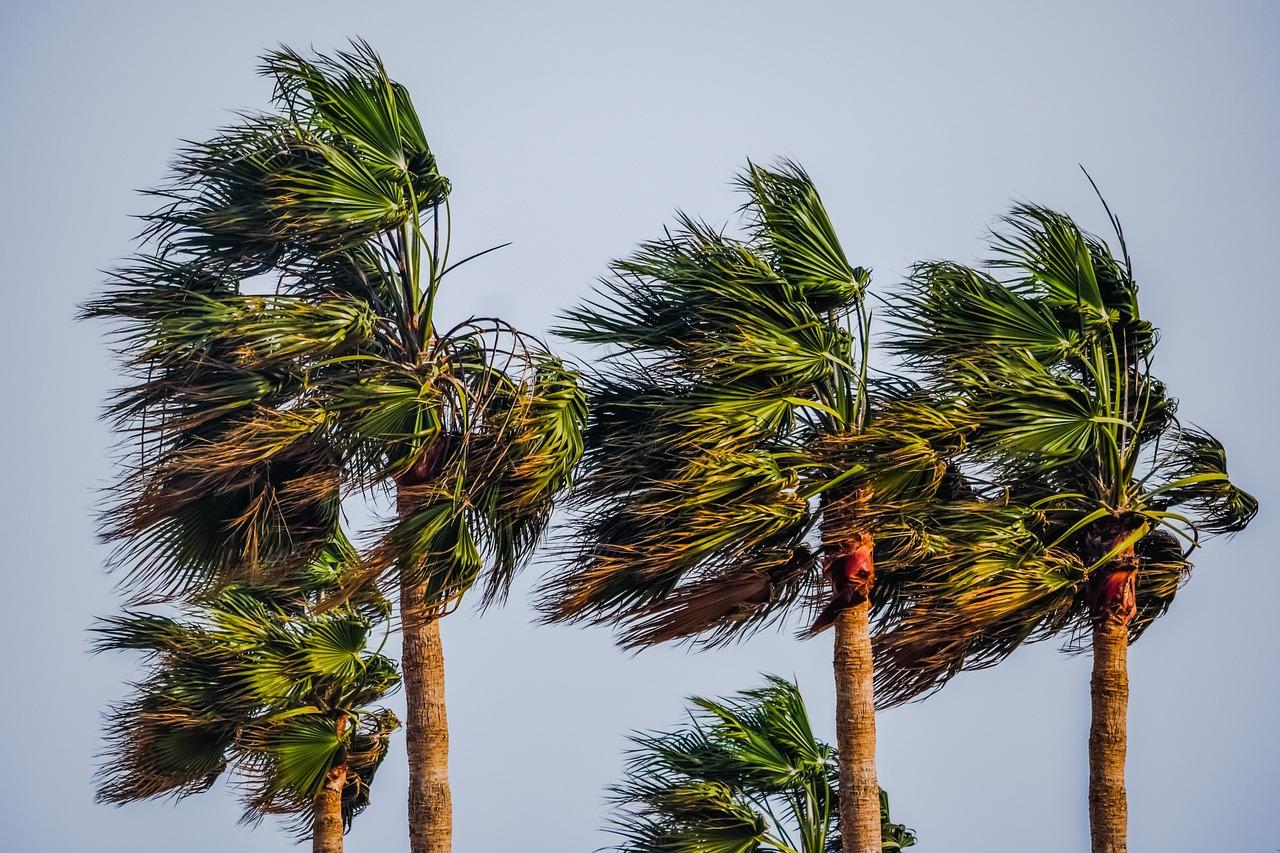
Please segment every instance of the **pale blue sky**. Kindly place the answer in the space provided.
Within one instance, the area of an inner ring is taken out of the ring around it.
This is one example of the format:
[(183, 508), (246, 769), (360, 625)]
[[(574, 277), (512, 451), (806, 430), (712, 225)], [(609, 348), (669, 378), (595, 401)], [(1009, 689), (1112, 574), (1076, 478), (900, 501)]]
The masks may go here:
[[(883, 291), (920, 257), (976, 258), (985, 226), (1015, 197), (1067, 209), (1098, 229), (1104, 222), (1075, 164), (1086, 163), (1127, 226), (1147, 315), (1165, 331), (1156, 368), (1182, 399), (1182, 414), (1225, 440), (1237, 478), (1263, 500), (1263, 514), (1241, 538), (1210, 543), (1173, 610), (1133, 649), (1130, 772), (1133, 851), (1270, 851), (1280, 848), (1280, 753), (1276, 731), (1277, 504), (1274, 251), (1280, 178), (1275, 152), (1280, 120), (1280, 5), (1264, 2), (895, 3), (519, 2), (9, 2), (0, 9), (0, 174), (4, 272), (2, 530), (9, 570), (0, 612), (6, 726), (0, 780), (0, 847), (7, 851), (259, 851), (291, 849), (272, 823), (251, 832), (234, 824), (239, 808), (223, 789), (184, 801), (111, 809), (90, 801), (99, 714), (134, 671), (127, 657), (89, 658), (85, 629), (116, 606), (93, 533), (94, 490), (109, 482), (111, 438), (94, 417), (114, 377), (96, 327), (72, 324), (73, 306), (99, 284), (99, 271), (127, 252), (146, 202), (132, 191), (157, 182), (179, 137), (201, 138), (236, 109), (263, 106), (269, 87), (252, 73), (258, 54), (280, 42), (328, 49), (357, 34), (369, 39), (412, 92), (444, 171), (453, 179), (457, 238), (465, 250), (513, 240), (513, 246), (468, 266), (443, 299), (447, 314), (500, 314), (533, 332), (586, 293), (609, 259), (657, 232), (677, 206), (719, 221), (737, 205), (727, 183), (746, 158), (796, 157), (815, 175), (854, 262), (872, 266)], [(761, 670), (799, 677), (821, 732), (831, 734), (830, 638), (796, 643), (786, 631), (706, 655), (665, 648), (632, 658), (613, 649), (606, 632), (533, 626), (525, 595), (500, 612), (451, 616), (445, 628), (458, 851), (587, 852), (604, 845), (602, 788), (617, 777), (626, 731), (678, 721), (687, 693), (720, 694), (755, 684)], [(1087, 662), (1045, 646), (1023, 650), (999, 669), (962, 677), (934, 699), (880, 716), (880, 771), (899, 818), (918, 829), (921, 850), (951, 853), (1068, 853), (1086, 849)], [(348, 844), (351, 851), (404, 851), (404, 765), (397, 748)]]

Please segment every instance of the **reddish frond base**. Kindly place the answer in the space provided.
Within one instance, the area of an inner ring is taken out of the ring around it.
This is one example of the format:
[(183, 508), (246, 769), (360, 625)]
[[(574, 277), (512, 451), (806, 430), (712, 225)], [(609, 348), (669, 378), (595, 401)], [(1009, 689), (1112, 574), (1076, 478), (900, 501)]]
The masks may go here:
[(811, 636), (820, 633), (833, 625), (840, 613), (869, 599), (874, 581), (874, 542), (871, 536), (866, 534), (856, 534), (843, 549), (829, 560), (825, 570), (832, 587), (832, 598), (819, 614), (816, 620), (806, 633)]

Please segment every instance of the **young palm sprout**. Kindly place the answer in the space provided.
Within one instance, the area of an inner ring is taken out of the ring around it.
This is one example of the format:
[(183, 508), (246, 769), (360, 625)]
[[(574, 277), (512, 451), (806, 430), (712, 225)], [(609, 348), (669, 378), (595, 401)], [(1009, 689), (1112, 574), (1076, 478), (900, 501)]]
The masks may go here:
[(908, 700), (937, 687), (960, 670), (995, 665), (1025, 641), (1056, 636), (1091, 637), (1093, 718), (1089, 741), (1091, 826), (1094, 852), (1115, 853), (1126, 850), (1127, 810), (1124, 780), (1127, 692), (1126, 648), (1168, 607), (1191, 566), (1187, 558), (1205, 535), (1241, 531), (1257, 512), (1257, 501), (1228, 481), (1224, 447), (1208, 433), (1178, 423), (1175, 400), (1150, 370), (1157, 332), (1139, 313), (1135, 279), (1119, 224), (1112, 218), (1122, 255), (1118, 259), (1104, 241), (1083, 231), (1066, 215), (1022, 204), (1004, 220), (1005, 230), (995, 235), (990, 273), (947, 262), (920, 266), (898, 311), (895, 347), (927, 378), (928, 386), (969, 418), (964, 453), (956, 457), (975, 489), (1005, 503), (1034, 540), (1024, 558), (988, 564), (933, 562), (931, 570), (915, 575), (920, 595), (878, 651), (879, 696), (888, 702)]
[[(963, 428), (907, 382), (868, 380), (869, 313), (863, 301), (871, 274), (848, 262), (812, 181), (799, 166), (785, 162), (774, 170), (751, 165), (741, 177), (747, 233), (742, 240), (682, 215), (678, 228), (614, 265), (595, 301), (569, 313), (562, 335), (612, 348), (588, 385), (592, 404), (578, 505), (574, 564), (545, 591), (549, 618), (622, 624), (622, 642), (636, 647), (685, 638), (710, 646), (750, 632), (809, 602), (821, 610), (810, 634), (834, 623), (843, 842), (846, 853), (877, 853), (881, 849), (870, 630), (872, 610), (890, 617), (898, 608), (898, 589), (915, 562), (930, 554), (970, 561), (972, 548), (1002, 548), (1010, 536), (997, 511), (977, 510), (946, 460)], [(824, 565), (833, 594), (822, 593)]]
[(108, 748), (99, 775), (99, 801), (118, 803), (165, 796), (184, 797), (207, 790), (229, 770), (244, 790), (245, 822), (256, 822), (267, 814), (286, 815), (298, 835), (311, 838), (315, 853), (341, 852), (344, 831), (368, 804), (373, 777), (386, 754), (389, 736), (400, 725), (390, 710), (368, 707), (400, 683), (393, 661), (365, 649), (374, 622), (388, 617), (389, 605), (376, 594), (318, 613), (317, 602), (336, 593), (355, 553), (341, 537), (296, 578), (281, 586), (232, 585), (183, 607), (181, 620), (143, 611), (103, 620), (96, 629), (96, 649), (142, 650), (149, 665), (132, 698), (112, 708), (107, 725)]
[[(765, 686), (725, 700), (694, 698), (690, 723), (680, 730), (635, 734), (624, 781), (612, 789), (615, 812), (609, 828), (623, 840), (615, 849), (627, 853), (830, 853), (841, 849), (839, 822), (839, 775), (832, 748), (814, 737), (803, 700), (795, 683), (771, 676)], [(914, 833), (890, 820), (887, 794), (879, 792), (882, 851), (898, 851), (916, 844)]]
[(410, 832), (412, 853), (440, 853), (450, 848), (452, 823), (440, 619), (485, 574), (484, 603), (499, 601), (544, 530), (554, 500), (580, 456), (584, 404), (574, 374), (536, 340), (493, 318), (441, 324), (434, 307), (444, 279), (467, 260), (451, 255), (450, 183), (441, 175), (407, 91), (392, 80), (368, 45), (356, 42), (350, 51), (308, 58), (286, 48), (267, 55), (261, 71), (275, 82), (274, 111), (253, 115), (180, 152), (170, 184), (154, 193), (166, 203), (150, 217), (145, 252), (119, 272), (84, 314), (117, 322), (124, 361), (137, 383), (118, 394), (111, 409), (139, 453), (106, 517), (104, 536), (118, 545), (114, 561), (140, 596), (190, 596), (234, 583), (286, 577), (327, 542), (345, 495), (378, 491), (394, 493), (397, 514), (362, 556), (366, 580), (388, 578), (399, 588), (410, 776)]

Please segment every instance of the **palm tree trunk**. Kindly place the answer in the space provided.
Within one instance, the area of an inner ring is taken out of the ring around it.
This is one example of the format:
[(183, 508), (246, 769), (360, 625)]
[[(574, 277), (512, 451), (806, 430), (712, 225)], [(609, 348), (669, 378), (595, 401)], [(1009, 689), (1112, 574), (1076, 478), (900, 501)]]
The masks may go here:
[(1104, 619), (1096, 622), (1093, 633), (1093, 666), (1091, 684), (1092, 720), (1089, 738), (1089, 812), (1093, 853), (1127, 853), (1127, 801), (1124, 781), (1128, 695), (1127, 652), (1129, 633), (1127, 625)]
[(840, 785), (840, 821), (843, 853), (881, 853), (881, 825), (878, 783), (876, 773), (876, 733), (873, 679), (872, 649), (869, 627), (870, 601), (864, 601), (842, 611), (835, 621), (834, 660), (837, 717), (836, 724)]
[[(400, 605), (402, 640), (402, 679), (407, 705), (405, 728), (409, 775), (408, 814), (410, 853), (450, 853), (452, 845), (452, 805), (448, 771), (449, 734), (446, 708), (444, 659), (438, 608), (426, 599), (427, 583), (414, 573), (402, 572), (400, 579)], [(429, 481), (435, 472), (439, 448), (430, 449), (398, 482), (397, 510), (401, 520), (411, 513), (414, 503), (407, 492)]]
[(342, 794), (346, 781), (346, 767), (339, 767), (329, 771), (325, 786), (315, 800), (312, 833), (312, 845), (313, 853), (342, 853), (344, 844), (344, 831), (342, 813)]
[(881, 853), (881, 821), (879, 789), (876, 773), (876, 736), (872, 646), (870, 632), (870, 597), (874, 579), (874, 539), (866, 533), (848, 533), (866, 496), (856, 494), (851, 503), (833, 501), (826, 506), (825, 539), (832, 530), (845, 531), (839, 541), (823, 541), (827, 552), (833, 554), (827, 568), (834, 595), (827, 611), (834, 609), (834, 670), (836, 693), (836, 727), (838, 751), (840, 824), (843, 853)]
[(1093, 853), (1126, 853), (1128, 816), (1124, 775), (1126, 755), (1128, 694), (1127, 653), (1130, 623), (1137, 613), (1136, 585), (1140, 564), (1136, 555), (1131, 527), (1116, 519), (1099, 527), (1091, 536), (1093, 549), (1104, 554), (1116, 551), (1110, 562), (1093, 576), (1091, 611), (1093, 622), (1093, 669), (1091, 679), (1091, 725), (1089, 739), (1089, 815)]
[(403, 641), (402, 664), (407, 710), (405, 725), (409, 772), (409, 797), (408, 810), (411, 853), (450, 853), (452, 838), (452, 808), (448, 774), (449, 737), (445, 696), (444, 660), (438, 613), (423, 602), (424, 584), (410, 582), (401, 585), (401, 612)]

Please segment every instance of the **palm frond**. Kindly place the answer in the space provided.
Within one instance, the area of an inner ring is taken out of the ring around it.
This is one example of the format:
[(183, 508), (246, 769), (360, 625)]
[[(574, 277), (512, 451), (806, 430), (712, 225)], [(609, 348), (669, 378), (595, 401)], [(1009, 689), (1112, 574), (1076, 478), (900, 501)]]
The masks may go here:
[(1171, 437), (1172, 445), (1157, 462), (1165, 480), (1155, 486), (1152, 502), (1161, 507), (1185, 507), (1197, 515), (1196, 527), (1208, 533), (1235, 533), (1244, 529), (1258, 512), (1258, 500), (1233, 484), (1228, 475), (1225, 449), (1220, 442), (1207, 432), (1193, 428), (1179, 428)]
[(832, 223), (809, 175), (796, 163), (785, 160), (770, 170), (751, 163), (736, 183), (752, 200), (743, 208), (754, 242), (767, 246), (774, 255), (773, 265), (785, 280), (796, 284), (809, 304), (819, 312), (842, 309), (855, 304), (862, 298), (870, 276), (867, 270), (853, 267), (846, 257)]

